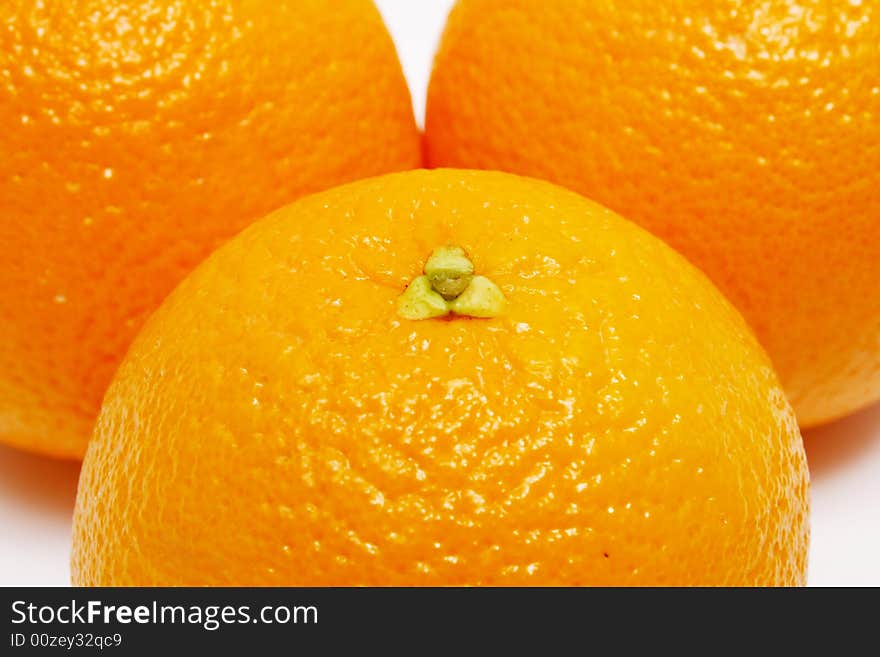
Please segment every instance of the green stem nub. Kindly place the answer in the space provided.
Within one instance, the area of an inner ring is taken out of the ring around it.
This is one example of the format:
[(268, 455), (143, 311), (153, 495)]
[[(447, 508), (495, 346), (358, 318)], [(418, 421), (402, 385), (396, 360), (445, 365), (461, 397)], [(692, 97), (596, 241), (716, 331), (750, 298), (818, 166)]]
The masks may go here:
[(466, 256), (465, 252), (461, 247), (453, 246), (444, 246), (435, 249), (425, 264), (424, 271), (435, 291), (448, 301), (454, 299), (464, 292), (472, 280), (474, 272), (474, 265)]
[(435, 249), (425, 264), (424, 274), (413, 280), (398, 300), (398, 315), (407, 320), (417, 320), (441, 317), (450, 313), (478, 318), (491, 318), (500, 315), (505, 308), (506, 300), (499, 287), (485, 276), (474, 276), (474, 266), (461, 247), (450, 245)]

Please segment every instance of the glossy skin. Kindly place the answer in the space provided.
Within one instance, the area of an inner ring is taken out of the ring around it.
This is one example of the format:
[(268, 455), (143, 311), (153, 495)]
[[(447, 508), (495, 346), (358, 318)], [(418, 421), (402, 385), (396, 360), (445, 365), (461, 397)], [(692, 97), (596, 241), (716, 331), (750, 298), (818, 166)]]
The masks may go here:
[[(74, 523), (73, 582), (84, 585), (175, 584), (308, 585), (804, 584), (808, 538), (808, 474), (798, 427), (768, 361), (736, 311), (698, 271), (654, 237), (597, 205), (551, 184), (489, 172), (417, 171), (358, 182), (301, 200), (254, 225), (208, 259), (165, 301), (137, 339), (111, 385), (84, 463)], [(508, 300), (504, 316), (487, 320), (462, 318), (409, 321), (397, 316), (396, 301), (436, 245), (464, 246), (479, 273), (498, 283)]]
[(5, 0), (0, 4), (0, 350), (0, 440), (19, 447), (65, 457), (81, 457), (105, 388), (137, 329), (175, 284), (215, 247), (255, 219), (301, 195), (361, 177), (418, 166), (422, 157), (408, 92), (391, 40), (374, 5), (367, 0), (343, 0), (330, 7), (314, 0), (67, 0), (60, 2)]
[(551, 0), (537, 4), (523, 0), (461, 0), (452, 12), (436, 60), (427, 103), (426, 146), (430, 165), (501, 169), (555, 181), (599, 201), (663, 238), (706, 272), (746, 317), (771, 357), (803, 427), (833, 419), (880, 399), (880, 64), (880, 4), (866, 0)]

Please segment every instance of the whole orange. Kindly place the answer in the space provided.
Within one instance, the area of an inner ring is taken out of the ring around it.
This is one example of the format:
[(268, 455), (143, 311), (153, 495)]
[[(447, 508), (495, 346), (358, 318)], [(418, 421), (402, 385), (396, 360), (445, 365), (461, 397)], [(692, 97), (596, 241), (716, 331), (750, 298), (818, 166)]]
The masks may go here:
[(880, 3), (863, 0), (553, 0), (537, 3), (520, 0), (460, 0), (451, 14), (436, 60), (427, 103), (427, 158), (432, 165), (501, 169), (552, 180), (589, 196), (656, 233), (704, 270), (745, 316), (770, 355), (803, 427), (834, 419), (880, 398), (880, 137)]
[[(310, 585), (803, 584), (808, 540), (808, 475), (797, 423), (766, 357), (741, 318), (705, 277), (661, 241), (592, 202), (550, 184), (498, 173), (440, 170), (411, 172), (362, 181), (302, 199), (255, 224), (211, 256), (169, 296), (136, 339), (107, 393), (83, 466), (74, 521), (73, 582), (82, 585)], [(507, 305), (495, 318), (402, 319), (398, 300), (436, 246), (457, 244), (502, 291)]]
[(57, 456), (81, 457), (105, 388), (136, 330), (176, 283), (217, 245), (255, 219), (301, 195), (361, 177), (418, 166), (422, 157), (408, 92), (392, 42), (373, 3), (367, 0), (345, 0), (331, 4), (309, 0), (66, 0), (62, 1), (4, 0), (0, 5), (0, 260), (0, 441)]

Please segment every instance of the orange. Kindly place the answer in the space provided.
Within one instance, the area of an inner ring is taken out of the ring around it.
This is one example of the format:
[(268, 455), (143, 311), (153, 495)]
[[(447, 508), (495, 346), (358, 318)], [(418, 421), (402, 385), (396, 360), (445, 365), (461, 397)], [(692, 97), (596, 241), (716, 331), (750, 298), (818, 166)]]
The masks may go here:
[[(79, 585), (363, 585), (803, 584), (808, 538), (808, 475), (799, 430), (769, 362), (742, 319), (702, 274), (659, 240), (600, 206), (550, 184), (498, 173), (440, 170), (404, 173), (358, 182), (300, 200), (252, 226), (209, 258), (170, 295), (136, 339), (108, 391), (83, 467), (74, 521), (73, 582)], [(503, 313), (487, 320), (453, 316), (411, 321), (398, 315), (398, 299), (436, 246), (462, 246), (480, 274), (497, 284), (507, 301)]]
[(175, 284), (217, 245), (255, 219), (301, 195), (361, 177), (418, 166), (422, 157), (408, 92), (392, 42), (374, 5), (366, 0), (343, 0), (330, 6), (315, 0), (67, 0), (63, 2), (4, 0), (0, 4), (0, 326), (0, 440), (19, 447), (63, 457), (81, 457), (107, 384), (137, 329)]
[(880, 4), (867, 0), (551, 0), (539, 3), (516, 0), (459, 0), (450, 16), (435, 63), (427, 105), (426, 150), (430, 165), (501, 169), (551, 180), (589, 196), (656, 233), (705, 271), (746, 317), (772, 359), (803, 427), (833, 419), (880, 399), (880, 51)]

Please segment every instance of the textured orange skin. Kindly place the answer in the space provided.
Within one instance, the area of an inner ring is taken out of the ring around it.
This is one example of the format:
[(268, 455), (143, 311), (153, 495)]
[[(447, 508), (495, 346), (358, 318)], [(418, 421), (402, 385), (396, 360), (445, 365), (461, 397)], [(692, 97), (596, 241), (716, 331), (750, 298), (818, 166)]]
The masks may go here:
[(770, 355), (803, 427), (832, 419), (880, 399), (880, 55), (880, 4), (866, 0), (855, 6), (846, 0), (560, 0), (537, 3), (520, 0), (460, 0), (451, 14), (436, 61), (427, 103), (426, 154), (430, 165), (502, 169), (555, 181), (597, 200), (659, 235), (703, 269), (745, 316)]
[[(147, 323), (111, 384), (84, 462), (74, 522), (73, 582), (80, 585), (357, 585), (804, 584), (808, 541), (808, 474), (798, 427), (768, 360), (738, 314), (704, 276), (659, 240), (592, 202), (554, 185), (498, 173), (442, 170), (411, 172), (358, 182), (301, 200), (262, 220), (222, 247), (180, 285)], [(508, 297), (508, 310), (500, 318), (409, 321), (397, 318), (396, 300), (435, 245), (459, 243)]]
[(361, 177), (419, 166), (422, 157), (408, 92), (393, 46), (372, 1), (343, 0), (330, 6), (315, 0), (68, 0), (64, 2), (0, 1), (0, 401), (0, 441), (61, 457), (81, 457), (107, 383), (139, 326), (181, 278), (217, 245), (255, 219), (301, 195)]

